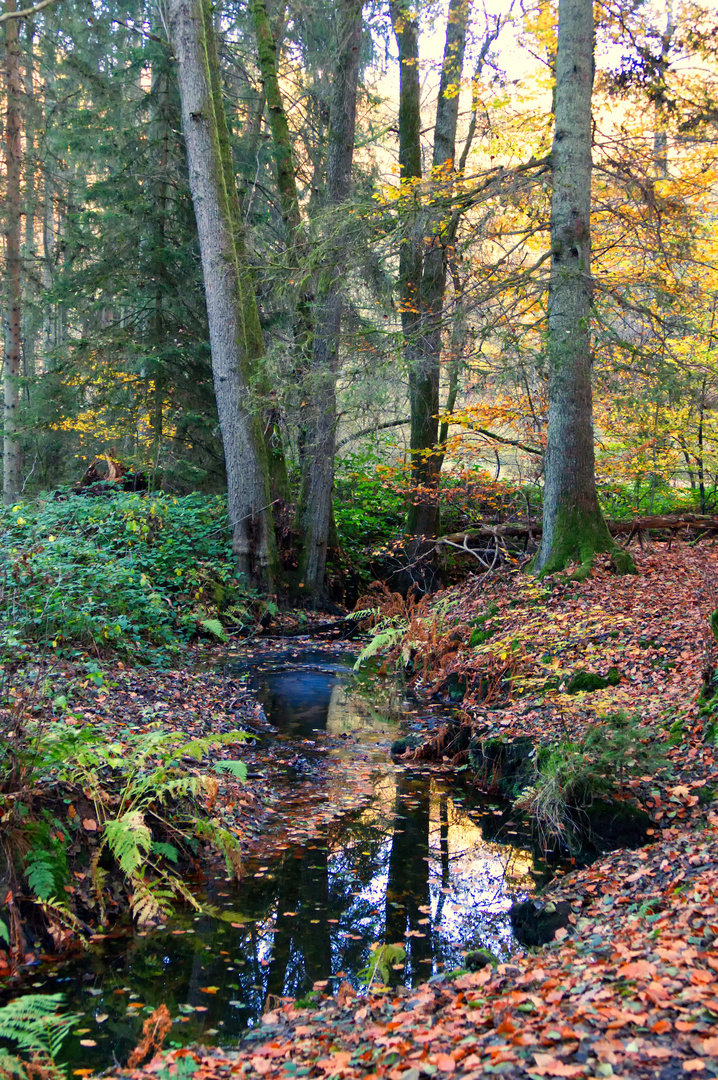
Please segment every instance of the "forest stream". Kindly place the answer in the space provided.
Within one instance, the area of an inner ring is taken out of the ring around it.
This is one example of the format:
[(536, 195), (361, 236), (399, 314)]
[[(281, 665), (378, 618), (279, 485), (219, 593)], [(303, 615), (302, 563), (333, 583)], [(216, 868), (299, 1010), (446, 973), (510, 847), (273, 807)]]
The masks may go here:
[(513, 901), (529, 897), (549, 874), (517, 827), (506, 822), (504, 805), (473, 790), (461, 777), (393, 765), (388, 751), (392, 741), (415, 725), (437, 723), (448, 716), (445, 707), (428, 708), (404, 697), (392, 682), (352, 672), (353, 653), (296, 643), (290, 648), (227, 657), (225, 671), (230, 679), (244, 681), (258, 694), (270, 734), (261, 737), (281, 759), (280, 800), (288, 816), (326, 796), (326, 787), (318, 791), (318, 778), (361, 760), (371, 787), (365, 798), (340, 817), (319, 825), (315, 835), (297, 842), (287, 830), (285, 842), (268, 845), (272, 856), (248, 857), (239, 886), (220, 876), (201, 881), (199, 897), (222, 911), (222, 919), (186, 911), (158, 930), (126, 934), (95, 943), (77, 959), (38, 969), (22, 988), (28, 993), (64, 993), (67, 1008), (82, 1018), (60, 1054), (77, 1076), (124, 1062), (139, 1038), (143, 1020), (163, 1002), (174, 1020), (168, 1046), (198, 1041), (228, 1045), (257, 1023), (271, 1001), (281, 996), (304, 997), (315, 987), (332, 991), (345, 980), (360, 988), (375, 943), (403, 943), (407, 957), (393, 977), (411, 986), (463, 965), (467, 951), (482, 948), (505, 960), (516, 947), (508, 914)]

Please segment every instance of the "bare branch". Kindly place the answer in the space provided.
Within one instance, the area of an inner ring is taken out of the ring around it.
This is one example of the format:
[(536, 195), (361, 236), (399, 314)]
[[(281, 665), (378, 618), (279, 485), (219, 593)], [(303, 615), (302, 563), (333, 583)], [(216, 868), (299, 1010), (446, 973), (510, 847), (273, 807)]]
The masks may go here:
[(40, 0), (40, 2), (28, 8), (17, 11), (6, 12), (0, 15), (0, 25), (12, 19), (22, 19), (29, 18), (57, 1), (55, 0)]

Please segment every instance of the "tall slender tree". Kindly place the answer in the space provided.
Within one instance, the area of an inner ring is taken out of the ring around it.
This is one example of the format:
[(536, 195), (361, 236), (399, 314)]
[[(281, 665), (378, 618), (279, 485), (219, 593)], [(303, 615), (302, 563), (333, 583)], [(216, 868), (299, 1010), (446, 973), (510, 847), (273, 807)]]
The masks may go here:
[(326, 254), (317, 285), (313, 350), (306, 383), (308, 405), (300, 509), (302, 544), (299, 566), (300, 578), (316, 604), (325, 602), (325, 575), (331, 523), (337, 416), (337, 395), (336, 382), (340, 361), (340, 340), (347, 252), (346, 235), (339, 225), (340, 208), (350, 197), (355, 135), (356, 107), (362, 27), (361, 22), (362, 0), (338, 0), (337, 15), (339, 48), (330, 111), (327, 165), (327, 200), (331, 235), (326, 246)]
[[(21, 486), (21, 464), (19, 430), (19, 413), (22, 348), (21, 336), (22, 322), (21, 209), (22, 152), (21, 139), (21, 102), (22, 90), (20, 68), (19, 27), (18, 19), (10, 17), (5, 23), (5, 72), (6, 94), (5, 144), (6, 170), (5, 207), (6, 283), (5, 295), (4, 376), (3, 498), (6, 505), (17, 499)], [(17, 9), (16, 0), (6, 0), (5, 14), (13, 15)]]
[(276, 552), (269, 492), (269, 475), (266, 450), (259, 411), (251, 390), (251, 381), (264, 347), (253, 282), (248, 268), (220, 83), (210, 0), (170, 0), (170, 20), (172, 39), (177, 58), (183, 122), (191, 187), (200, 244), (216, 397), (227, 472), (229, 514), (233, 532), (233, 546), (239, 569), (253, 586), (265, 591), (273, 587), (276, 571)]
[(536, 570), (544, 574), (564, 567), (570, 560), (579, 560), (582, 574), (588, 573), (597, 552), (611, 552), (619, 569), (628, 570), (632, 565), (629, 555), (617, 547), (608, 530), (598, 502), (595, 477), (592, 392), (591, 299), (591, 178), (592, 172), (591, 109), (594, 68), (594, 21), (592, 0), (559, 0), (555, 101), (555, 128), (552, 152), (551, 251), (548, 328), (550, 365), (548, 440), (546, 454), (542, 543), (534, 564)]

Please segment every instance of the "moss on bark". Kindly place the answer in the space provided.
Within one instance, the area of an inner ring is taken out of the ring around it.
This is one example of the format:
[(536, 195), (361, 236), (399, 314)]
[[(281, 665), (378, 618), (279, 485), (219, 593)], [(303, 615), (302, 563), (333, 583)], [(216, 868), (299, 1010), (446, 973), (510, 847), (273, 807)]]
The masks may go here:
[(550, 553), (545, 563), (538, 570), (538, 576), (541, 578), (564, 569), (572, 562), (578, 562), (580, 567), (571, 575), (574, 580), (584, 581), (592, 569), (597, 553), (608, 553), (611, 557), (614, 567), (619, 574), (632, 574), (637, 572), (633, 557), (612, 538), (601, 511), (588, 513), (575, 507), (559, 507), (555, 519)]

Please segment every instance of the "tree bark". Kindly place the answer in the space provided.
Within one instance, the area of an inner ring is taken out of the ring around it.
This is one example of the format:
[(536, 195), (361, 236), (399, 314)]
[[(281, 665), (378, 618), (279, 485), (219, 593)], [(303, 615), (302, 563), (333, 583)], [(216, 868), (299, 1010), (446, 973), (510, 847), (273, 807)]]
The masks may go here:
[(215, 49), (211, 7), (208, 0), (170, 0), (170, 22), (173, 44), (178, 63), (180, 92), (191, 189), (199, 237), (210, 335), (213, 376), (227, 472), (229, 516), (233, 534), (233, 547), (239, 569), (250, 585), (264, 592), (272, 588), (276, 571), (276, 550), (270, 504), (267, 457), (259, 411), (249, 386), (264, 348), (253, 283), (249, 272), (236, 204), (236, 194)]
[[(439, 478), (442, 456), (439, 446), (440, 377), (442, 344), (442, 319), (447, 270), (447, 252), (455, 235), (456, 220), (421, 208), (416, 191), (417, 181), (422, 179), (418, 25), (406, 0), (393, 0), (391, 11), (400, 60), (399, 148), (400, 177), (405, 190), (400, 202), (404, 217), (399, 266), (402, 327), (408, 375), (411, 423), (410, 440), (412, 500), (407, 517), (407, 531), (412, 538), (407, 556), (413, 562), (426, 542), (437, 535), (439, 528)], [(437, 194), (450, 192), (454, 178), (459, 97), (458, 90), (462, 74), (469, 6), (467, 0), (450, 0), (434, 131), (432, 181)], [(430, 587), (429, 579), (414, 582), (423, 588)], [(432, 572), (428, 561), (422, 560), (422, 566)]]
[[(21, 181), (22, 161), (20, 104), (22, 95), (18, 30), (18, 20), (10, 17), (5, 25), (6, 48), (5, 59), (7, 106), (5, 132), (6, 176), (5, 210), (6, 274), (6, 321), (4, 343), (4, 416), (3, 461), (3, 499), (6, 506), (16, 501), (21, 489), (21, 460), (19, 436), (19, 410), (22, 351), (21, 334), (22, 297), (21, 278)], [(5, 14), (14, 13), (17, 9), (15, 0), (6, 0)]]
[[(308, 381), (308, 410), (305, 453), (300, 502), (302, 533), (299, 573), (305, 592), (316, 607), (325, 603), (325, 575), (331, 525), (337, 416), (336, 399), (336, 378), (339, 367), (343, 288), (346, 271), (346, 242), (337, 215), (330, 215), (330, 227), (336, 242), (330, 243), (326, 263), (321, 272), (317, 292), (313, 352)], [(359, 69), (362, 0), (338, 0), (339, 47), (330, 111), (329, 144), (327, 163), (327, 200), (330, 208), (341, 206), (350, 196), (355, 135), (356, 105)]]
[(596, 493), (592, 409), (592, 358), (590, 325), (592, 288), (590, 264), (591, 244), (590, 218), (591, 198), (591, 137), (594, 28), (592, 0), (559, 0), (558, 45), (556, 63), (555, 132), (552, 151), (551, 254), (548, 327), (550, 368), (548, 441), (546, 453), (542, 543), (533, 568), (543, 575), (562, 568), (572, 559), (581, 563), (580, 577), (588, 573), (597, 551), (610, 551), (623, 570), (629, 569), (630, 557), (615, 546), (606, 526)]

